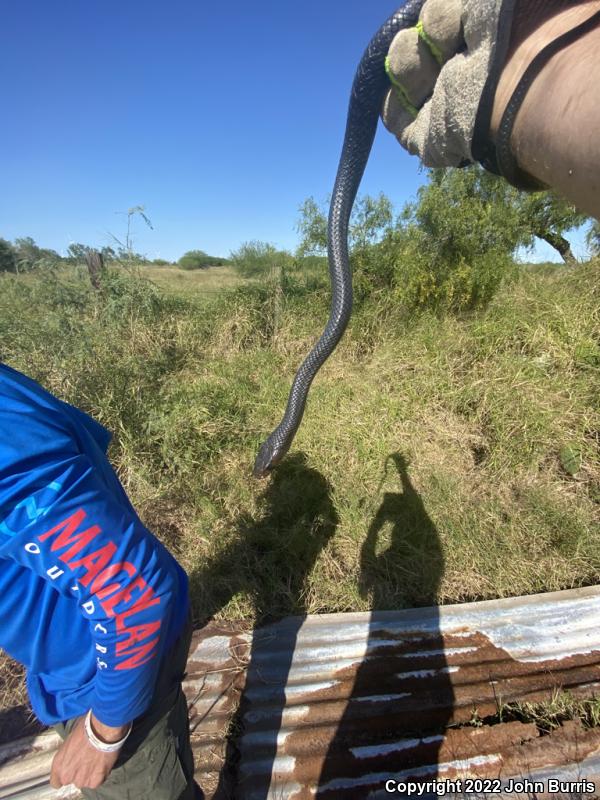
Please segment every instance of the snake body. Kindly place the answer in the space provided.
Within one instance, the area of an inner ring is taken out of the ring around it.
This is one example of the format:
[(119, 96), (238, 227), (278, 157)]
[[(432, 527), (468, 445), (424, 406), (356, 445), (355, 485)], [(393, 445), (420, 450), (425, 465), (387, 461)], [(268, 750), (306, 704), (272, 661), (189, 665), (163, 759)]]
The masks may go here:
[(331, 311), (325, 330), (296, 373), (282, 421), (262, 445), (256, 458), (253, 473), (255, 477), (265, 477), (281, 460), (289, 449), (302, 419), (310, 386), (317, 372), (338, 344), (347, 326), (352, 311), (352, 278), (349, 264), (348, 231), (350, 216), (375, 137), (381, 107), (390, 84), (385, 71), (385, 59), (393, 39), (400, 30), (416, 25), (424, 0), (407, 0), (382, 26), (370, 42), (359, 64), (352, 87), (343, 147), (330, 206), (328, 224), (328, 256), (332, 293)]

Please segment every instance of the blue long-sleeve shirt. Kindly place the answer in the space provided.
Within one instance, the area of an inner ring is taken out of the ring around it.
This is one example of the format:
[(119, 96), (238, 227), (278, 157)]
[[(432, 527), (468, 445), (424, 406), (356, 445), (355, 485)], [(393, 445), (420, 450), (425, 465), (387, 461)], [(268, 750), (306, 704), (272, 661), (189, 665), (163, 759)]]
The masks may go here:
[(52, 396), (34, 381), (0, 363), (0, 646), (26, 667), (28, 692), (34, 712), (44, 724), (54, 724), (91, 711), (105, 725), (120, 726), (138, 717), (148, 708), (162, 657), (183, 629), (189, 604), (187, 575), (165, 548), (141, 523), (105, 455), (111, 437), (105, 428), (84, 413)]

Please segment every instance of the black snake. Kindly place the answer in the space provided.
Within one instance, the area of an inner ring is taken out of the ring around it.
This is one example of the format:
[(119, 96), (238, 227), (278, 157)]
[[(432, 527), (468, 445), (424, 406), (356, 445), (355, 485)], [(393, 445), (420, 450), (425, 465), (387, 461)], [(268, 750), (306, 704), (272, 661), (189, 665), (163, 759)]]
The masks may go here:
[(358, 67), (352, 88), (343, 147), (330, 206), (328, 226), (328, 255), (330, 276), (332, 285), (332, 302), (329, 320), (323, 333), (297, 372), (291, 390), (283, 419), (260, 448), (253, 470), (254, 477), (264, 477), (279, 463), (289, 449), (303, 416), (306, 401), (312, 381), (320, 368), (338, 344), (348, 323), (352, 308), (352, 280), (349, 263), (348, 244), (348, 229), (351, 212), (375, 137), (381, 106), (390, 84), (385, 71), (385, 59), (393, 39), (400, 30), (416, 25), (424, 0), (408, 0), (384, 24), (370, 42)]

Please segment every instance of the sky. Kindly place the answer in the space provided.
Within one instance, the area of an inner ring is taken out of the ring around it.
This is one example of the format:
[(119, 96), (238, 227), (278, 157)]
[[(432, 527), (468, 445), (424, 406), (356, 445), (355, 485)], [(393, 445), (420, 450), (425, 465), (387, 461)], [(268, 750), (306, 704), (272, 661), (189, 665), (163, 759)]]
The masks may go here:
[[(309, 195), (324, 203), (332, 189), (344, 132), (349, 92), (356, 66), (370, 37), (396, 6), (393, 0), (256, 0), (250, 3), (239, 0), (67, 0), (0, 0), (3, 30), (0, 69), (3, 79), (3, 123), (0, 128), (3, 186), (0, 195), (0, 238), (33, 237), (39, 245), (64, 253), (72, 241), (100, 247), (114, 243), (113, 236), (124, 239), (127, 209), (142, 204), (154, 228), (150, 231), (139, 218), (133, 226), (134, 249), (152, 258), (178, 259), (186, 250), (199, 249), (224, 257), (246, 240), (259, 239), (293, 250), (297, 243), (298, 208)], [(381, 125), (360, 192), (388, 195), (399, 212), (426, 179), (418, 164)], [(584, 255), (583, 236), (574, 236), (575, 255)], [(548, 248), (539, 247), (533, 258), (554, 257)]]

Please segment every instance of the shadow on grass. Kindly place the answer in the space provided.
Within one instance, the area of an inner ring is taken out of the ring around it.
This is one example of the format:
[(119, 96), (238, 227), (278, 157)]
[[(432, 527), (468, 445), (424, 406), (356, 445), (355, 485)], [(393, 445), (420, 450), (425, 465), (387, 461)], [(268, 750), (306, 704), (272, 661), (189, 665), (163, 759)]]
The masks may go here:
[[(277, 651), (273, 659), (277, 677), (270, 687), (268, 730), (264, 733), (261, 748), (261, 759), (266, 765), (273, 764), (277, 750), (277, 736), (286, 702), (285, 687), (294, 651), (295, 635), (301, 626), (307, 611), (307, 580), (321, 552), (334, 535), (339, 519), (331, 498), (331, 486), (319, 472), (308, 467), (305, 455), (299, 454), (287, 458), (273, 475), (260, 501), (261, 516), (243, 518), (238, 524), (238, 534), (229, 546), (203, 569), (195, 571), (190, 577), (192, 597), (206, 596), (205, 586), (212, 584), (215, 588), (211, 591), (212, 605), (202, 602), (204, 615), (213, 616), (237, 594), (243, 593), (254, 607), (257, 619), (262, 623), (291, 614), (295, 615), (283, 649)], [(243, 783), (243, 764), (239, 764), (238, 742), (229, 742), (226, 762), (216, 794), (217, 798), (243, 797), (233, 786)], [(247, 672), (247, 686), (264, 686), (264, 660), (265, 642), (258, 634), (254, 636)], [(232, 725), (232, 731), (242, 731), (244, 715), (250, 703), (243, 693), (238, 711)]]
[[(344, 781), (360, 781), (369, 772), (388, 768), (390, 776), (404, 768), (426, 768), (429, 781), (437, 778), (438, 747), (452, 707), (453, 693), (448, 674), (436, 605), (444, 564), (438, 533), (412, 483), (405, 458), (397, 452), (386, 459), (385, 474), (394, 466), (399, 480), (398, 491), (384, 493), (361, 550), (360, 590), (373, 599), (371, 621), (360, 630), (357, 664), (342, 680), (350, 683), (346, 706), (332, 739), (322, 741), (326, 753), (318, 782), (318, 797), (340, 797)], [(215, 798), (243, 798), (263, 800), (275, 795), (269, 784), (275, 761), (286, 701), (286, 687), (299, 631), (307, 613), (307, 580), (320, 554), (335, 533), (339, 521), (328, 482), (318, 471), (309, 468), (303, 454), (288, 458), (273, 475), (263, 495), (258, 516), (241, 519), (236, 536), (214, 561), (191, 576), (192, 595), (203, 600), (203, 608), (212, 616), (240, 592), (253, 604), (258, 620), (262, 622), (296, 614), (275, 628), (257, 628), (253, 638), (245, 688), (232, 728), (225, 765)], [(416, 606), (429, 606), (427, 641), (415, 644), (415, 635), (391, 641), (377, 612)], [(394, 743), (412, 738), (428, 737), (424, 747), (393, 753)], [(375, 757), (372, 764), (363, 758), (356, 759), (351, 752), (364, 745)]]
[[(369, 528), (361, 553), (361, 591), (372, 598), (373, 613), (365, 632), (364, 656), (356, 671), (352, 692), (327, 753), (320, 777), (317, 796), (323, 798), (359, 796), (361, 783), (366, 795), (373, 787), (382, 792), (385, 781), (383, 776), (400, 779), (403, 770), (415, 771), (426, 781), (437, 780), (440, 740), (452, 711), (454, 695), (449, 677), (436, 604), (445, 565), (438, 533), (411, 481), (406, 460), (399, 452), (387, 457), (385, 475), (391, 462), (397, 470), (400, 485), (398, 492), (385, 492), (379, 508)], [(420, 631), (404, 636), (386, 629), (386, 615), (377, 613), (409, 606), (429, 606), (426, 640)]]

